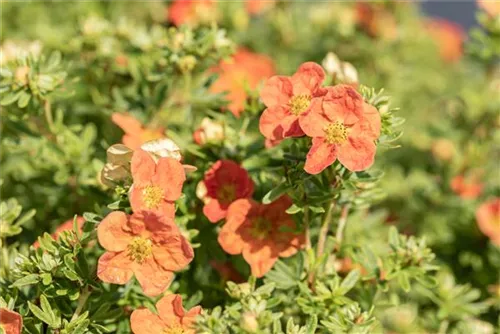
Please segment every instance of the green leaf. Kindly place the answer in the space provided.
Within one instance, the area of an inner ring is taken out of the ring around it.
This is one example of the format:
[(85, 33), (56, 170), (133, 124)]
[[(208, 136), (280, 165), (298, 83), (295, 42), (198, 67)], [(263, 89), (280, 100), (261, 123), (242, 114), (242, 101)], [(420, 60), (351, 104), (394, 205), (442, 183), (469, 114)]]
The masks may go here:
[(270, 191), (263, 197), (262, 202), (264, 204), (269, 204), (271, 203), (280, 197), (293, 187), (292, 186), (286, 183), (282, 183)]
[(389, 243), (392, 247), (394, 249), (400, 246), (399, 234), (396, 228), (397, 227), (391, 226), (389, 230)]
[(351, 290), (356, 284), (360, 277), (360, 272), (358, 269), (354, 269), (356, 270), (351, 271), (344, 279), (340, 285), (340, 287), (342, 290), (343, 294), (344, 294)]
[(28, 306), (31, 312), (39, 319), (45, 323), (52, 327), (53, 324), (52, 321), (51, 315), (43, 311), (37, 306), (30, 302), (28, 302)]
[(28, 275), (23, 277), (15, 281), (10, 287), (20, 287), (37, 283), (40, 281), (40, 278), (38, 274), (30, 274)]
[(293, 205), (289, 207), (286, 211), (286, 213), (291, 214), (291, 215), (296, 214), (304, 210), (302, 208), (297, 206), (298, 205), (293, 204)]
[(306, 333), (310, 334), (314, 334), (316, 331), (318, 323), (318, 320), (317, 315), (311, 315), (306, 323)]
[(19, 97), (17, 101), (17, 104), (19, 108), (23, 108), (27, 106), (31, 98), (31, 95), (28, 93), (24, 91), (23, 90)]
[(403, 271), (399, 273), (398, 277), (398, 281), (401, 287), (405, 292), (409, 292), (410, 290), (410, 283), (408, 275), (405, 271)]

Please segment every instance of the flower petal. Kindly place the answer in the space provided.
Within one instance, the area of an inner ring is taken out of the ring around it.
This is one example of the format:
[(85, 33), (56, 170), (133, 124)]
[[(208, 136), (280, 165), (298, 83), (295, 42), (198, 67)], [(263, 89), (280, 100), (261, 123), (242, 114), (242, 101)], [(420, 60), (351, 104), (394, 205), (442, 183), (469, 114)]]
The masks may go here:
[(250, 266), (252, 275), (259, 278), (265, 275), (273, 266), (278, 259), (277, 254), (273, 254), (272, 248), (267, 245), (256, 249), (255, 247), (244, 247), (242, 254), (244, 259)]
[(173, 271), (178, 271), (183, 269), (191, 262), (194, 257), (194, 253), (192, 248), (188, 241), (187, 241), (183, 236), (180, 235), (169, 238), (167, 242), (162, 244), (155, 244), (153, 247), (153, 255), (157, 263), (166, 270)]
[(379, 111), (373, 106), (364, 102), (364, 111), (363, 116), (351, 129), (351, 135), (357, 137), (361, 136), (375, 140), (380, 136), (381, 124), (381, 117)]
[(313, 62), (306, 62), (301, 65), (291, 79), (293, 86), (293, 95), (308, 95), (315, 96), (315, 91), (320, 87), (324, 80), (325, 74), (323, 68), (319, 65)]
[(126, 134), (133, 135), (142, 132), (142, 126), (141, 122), (134, 117), (128, 114), (122, 113), (113, 113), (111, 117), (112, 122), (114, 123), (122, 129)]
[(348, 169), (353, 172), (358, 171), (362, 171), (367, 169), (373, 164), (376, 151), (376, 146), (372, 139), (367, 137), (349, 137), (347, 141), (343, 145), (339, 147), (338, 152), (338, 158), (341, 163)]
[(332, 121), (337, 120), (341, 120), (344, 124), (349, 125), (353, 124), (363, 117), (363, 105), (364, 103), (363, 98), (351, 85), (337, 85), (332, 87), (327, 87), (327, 93), (324, 97), (323, 109), (328, 116)]
[(145, 183), (149, 183), (155, 173), (156, 165), (152, 157), (148, 153), (140, 149), (135, 151), (132, 157), (131, 164), (131, 170), (134, 182), (134, 184), (140, 185)]
[(292, 83), (289, 77), (283, 76), (273, 76), (266, 81), (262, 89), (261, 88), (260, 96), (264, 104), (268, 107), (276, 106), (281, 105), (286, 105), (289, 101), (293, 94), (293, 88)]
[(100, 245), (107, 250), (113, 252), (119, 252), (125, 250), (128, 245), (133, 237), (130, 233), (124, 230), (124, 227), (126, 227), (128, 220), (127, 215), (123, 212), (117, 211), (113, 211), (106, 216), (97, 227), (97, 234)]
[(299, 123), (301, 128), (306, 135), (310, 137), (320, 137), (324, 136), (324, 130), (330, 122), (330, 121), (323, 111), (322, 106), (322, 99), (315, 98), (311, 101), (311, 105), (308, 111), (302, 115), (299, 119)]
[(130, 319), (132, 332), (135, 334), (141, 334), (162, 333), (165, 327), (165, 325), (158, 315), (153, 314), (149, 309), (144, 308), (140, 308), (132, 312)]
[(200, 315), (202, 310), (201, 306), (195, 306), (185, 313), (184, 317), (182, 319), (182, 324), (185, 329), (191, 329), (198, 315)]
[(227, 209), (228, 208), (223, 208), (221, 204), (217, 199), (211, 198), (210, 198), (203, 208), (203, 212), (204, 214), (208, 219), (211, 223), (216, 223), (226, 217)]
[(133, 270), (132, 268), (133, 264), (131, 260), (127, 255), (126, 252), (115, 253), (111, 252), (106, 252), (99, 258), (98, 263), (97, 272), (97, 276), (104, 282), (123, 285), (127, 283), (131, 279), (133, 275)]
[(324, 138), (318, 137), (312, 139), (312, 146), (307, 155), (305, 164), (304, 169), (307, 173), (312, 174), (318, 174), (326, 168), (335, 162), (337, 155), (337, 146), (325, 142)]
[(134, 268), (134, 274), (140, 285), (145, 295), (150, 296), (156, 296), (164, 292), (170, 285), (174, 278), (174, 273), (170, 271), (167, 271), (157, 264), (153, 257), (150, 257), (141, 264)]
[(163, 320), (164, 323), (171, 325), (181, 325), (181, 318), (185, 315), (185, 311), (182, 305), (182, 296), (175, 294), (167, 294), (157, 302), (156, 306), (158, 313), (159, 317)]
[(182, 192), (182, 188), (184, 183), (186, 179), (184, 168), (180, 162), (172, 158), (166, 157), (168, 158), (159, 158), (158, 164), (156, 168), (156, 172), (153, 177), (152, 181), (164, 189), (164, 198), (168, 201), (175, 201), (181, 196)]
[(227, 220), (220, 232), (218, 237), (218, 241), (222, 248), (228, 253), (234, 255), (242, 253), (244, 242), (240, 235), (237, 231), (240, 226), (245, 222), (248, 214), (252, 207), (254, 202), (248, 199), (241, 199), (234, 202), (229, 206), (227, 214)]
[(5, 308), (0, 308), (0, 327), (2, 327), (6, 334), (21, 334), (22, 329), (23, 325), (23, 320), (20, 314)]

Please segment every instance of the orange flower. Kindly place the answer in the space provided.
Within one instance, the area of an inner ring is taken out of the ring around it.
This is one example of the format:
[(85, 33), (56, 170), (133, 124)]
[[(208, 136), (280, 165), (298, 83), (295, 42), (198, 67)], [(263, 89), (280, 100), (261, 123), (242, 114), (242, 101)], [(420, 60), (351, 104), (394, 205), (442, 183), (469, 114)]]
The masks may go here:
[(133, 179), (133, 184), (130, 194), (130, 202), (133, 211), (148, 210), (167, 215), (172, 219), (175, 215), (175, 202), (181, 195), (183, 184), (186, 178), (184, 168), (180, 162), (174, 158), (168, 157), (158, 159), (157, 164), (150, 154), (142, 150), (138, 150), (133, 153), (131, 164), (131, 171)]
[(425, 26), (431, 37), (434, 40), (438, 47), (441, 58), (445, 61), (450, 63), (458, 61), (461, 57), (463, 52), (462, 48), (464, 37), (463, 29), (457, 24), (443, 19), (431, 19), (426, 22)]
[(500, 247), (500, 197), (496, 197), (484, 203), (477, 209), (476, 214), (476, 218), (478, 226), (482, 233), (489, 237), (494, 244)]
[(497, 0), (477, 0), (477, 2), (478, 6), (484, 10), (489, 15), (493, 17), (498, 16), (500, 15), (500, 2)]
[(162, 138), (164, 137), (164, 129), (162, 128), (153, 129), (145, 128), (143, 126), (137, 119), (130, 115), (125, 113), (112, 113), (112, 121), (118, 126), (125, 132), (124, 136), (122, 138), (122, 143), (130, 148), (134, 150), (139, 149), (141, 145), (149, 141)]
[(249, 14), (253, 14), (255, 15), (260, 13), (268, 9), (274, 5), (276, 1), (274, 0), (246, 0), (246, 9)]
[(241, 47), (235, 54), (231, 60), (227, 61), (221, 61), (218, 67), (214, 69), (219, 75), (218, 79), (211, 85), (210, 90), (213, 93), (219, 93), (228, 92), (227, 97), (229, 101), (228, 109), (237, 117), (243, 112), (246, 99), (247, 99), (246, 89), (256, 89), (258, 85), (262, 80), (266, 79), (274, 74), (274, 66), (272, 60), (268, 57), (264, 55), (253, 53)]
[(204, 200), (205, 204), (203, 212), (210, 222), (214, 223), (226, 217), (227, 210), (231, 203), (238, 199), (251, 197), (254, 189), (254, 185), (252, 180), (245, 169), (235, 162), (230, 160), (218, 160), (205, 174), (203, 184), (206, 188), (206, 192)]
[(196, 306), (186, 312), (182, 305), (182, 296), (175, 294), (171, 294), (163, 297), (156, 304), (157, 314), (152, 313), (149, 309), (141, 308), (134, 311), (131, 315), (131, 328), (133, 333), (138, 334), (161, 334), (194, 334), (195, 332), (192, 326), (196, 318), (201, 312), (201, 306)]
[(311, 62), (306, 62), (300, 66), (295, 74), (291, 77), (285, 76), (274, 76), (267, 80), (262, 90), (260, 95), (263, 102), (267, 107), (261, 116), (259, 125), (260, 131), (267, 139), (278, 140), (288, 137), (293, 137), (302, 136), (304, 133), (299, 124), (299, 119), (302, 118), (307, 114), (320, 108), (319, 99), (316, 97), (322, 96), (326, 93), (326, 89), (320, 87), (325, 77), (324, 70), (318, 64)]
[[(55, 231), (51, 235), (53, 239), (58, 240), (60, 233), (64, 231), (69, 231), (73, 230), (73, 218), (64, 222), (64, 223), (57, 227)], [(82, 216), (77, 216), (76, 221), (78, 228), (79, 232), (82, 233), (82, 231), (85, 220)], [(33, 243), (33, 246), (36, 250), (40, 245), (38, 240)]]
[(22, 329), (23, 325), (23, 320), (20, 314), (16, 312), (10, 310), (6, 308), (0, 308), (0, 326), (6, 334), (21, 334)]
[(383, 4), (378, 3), (356, 2), (356, 20), (359, 26), (369, 35), (373, 37), (380, 37), (387, 40), (394, 40), (397, 36), (397, 23), (394, 15), (385, 8), (384, 8)]
[(330, 88), (318, 111), (310, 112), (300, 119), (300, 126), (308, 136), (313, 137), (312, 146), (307, 156), (306, 163), (304, 169), (311, 174), (318, 174), (330, 165), (337, 159), (348, 169), (352, 171), (359, 171), (367, 169), (373, 164), (376, 147), (374, 142), (380, 135), (381, 120), (379, 112), (375, 107), (363, 102), (363, 98), (349, 85), (338, 85)]
[(195, 25), (201, 22), (207, 22), (215, 17), (215, 12), (214, 1), (210, 0), (174, 0), (168, 9), (168, 18), (170, 22), (177, 26), (184, 24)]
[(98, 262), (97, 275), (102, 281), (115, 284), (126, 284), (135, 275), (145, 294), (151, 296), (159, 295), (169, 286), (174, 276), (174, 271), (182, 270), (190, 263), (194, 256), (193, 250), (188, 242), (182, 235), (172, 219), (166, 216), (147, 211), (137, 212), (130, 216), (121, 211), (114, 211), (107, 215), (98, 226), (97, 233), (99, 242), (106, 251), (100, 258)]
[(283, 197), (268, 205), (264, 205), (249, 199), (240, 199), (230, 205), (227, 213), (226, 224), (222, 227), (218, 239), (219, 243), (226, 252), (233, 255), (242, 254), (246, 262), (250, 265), (252, 274), (257, 277), (261, 277), (270, 270), (279, 257), (288, 257), (296, 253), (304, 242), (304, 236), (283, 229), (294, 229), (296, 225), (291, 216), (286, 213), (286, 209), (292, 204), (289, 198)]
[(482, 183), (477, 182), (477, 178), (473, 176), (468, 177), (464, 177), (464, 175), (456, 175), (451, 181), (451, 189), (458, 195), (463, 199), (475, 199), (481, 194), (483, 187)]

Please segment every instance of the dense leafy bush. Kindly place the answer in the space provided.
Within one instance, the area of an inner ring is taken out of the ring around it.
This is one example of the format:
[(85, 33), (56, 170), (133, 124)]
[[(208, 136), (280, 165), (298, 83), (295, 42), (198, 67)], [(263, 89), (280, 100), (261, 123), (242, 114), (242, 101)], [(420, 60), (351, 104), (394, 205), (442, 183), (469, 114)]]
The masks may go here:
[(497, 2), (480, 1), (479, 26), (467, 34), (450, 22), (422, 17), (415, 4), (404, 2), (299, 2), (251, 0), (232, 2), (178, 0), (171, 2), (65, 2), (2, 3), (1, 103), (0, 331), (7, 333), (173, 333), (497, 333), (500, 325), (500, 136), (500, 11)]

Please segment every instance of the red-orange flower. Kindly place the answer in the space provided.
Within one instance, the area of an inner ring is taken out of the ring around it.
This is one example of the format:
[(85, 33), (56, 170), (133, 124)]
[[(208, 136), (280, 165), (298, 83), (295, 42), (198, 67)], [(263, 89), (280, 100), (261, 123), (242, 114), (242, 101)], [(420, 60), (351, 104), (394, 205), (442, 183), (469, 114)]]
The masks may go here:
[(215, 9), (213, 0), (175, 0), (168, 8), (168, 18), (170, 22), (177, 26), (184, 24), (195, 25), (201, 22), (206, 22), (215, 17)]
[(304, 117), (305, 115), (318, 109), (320, 105), (318, 97), (324, 95), (327, 91), (320, 86), (324, 80), (325, 76), (324, 70), (318, 64), (311, 62), (306, 62), (300, 66), (295, 74), (291, 77), (285, 76), (274, 76), (268, 79), (261, 91), (260, 95), (263, 102), (267, 107), (261, 116), (259, 125), (260, 131), (266, 138), (273, 140), (279, 140), (288, 137), (293, 137), (302, 136), (304, 133), (299, 124), (299, 119)]
[(205, 174), (203, 184), (206, 189), (203, 212), (210, 222), (214, 223), (226, 217), (226, 213), (230, 204), (238, 199), (251, 197), (254, 189), (254, 185), (252, 180), (245, 169), (235, 162), (230, 160), (218, 160)]
[(22, 329), (23, 325), (23, 320), (20, 314), (16, 312), (10, 310), (6, 308), (0, 308), (0, 327), (4, 330), (5, 334), (21, 334)]
[(359, 26), (369, 35), (373, 37), (380, 37), (387, 40), (394, 40), (397, 36), (398, 33), (397, 28), (397, 23), (394, 15), (380, 3), (356, 2), (356, 20)]
[(182, 299), (181, 295), (171, 294), (163, 297), (156, 304), (157, 314), (152, 313), (148, 308), (141, 308), (134, 311), (131, 315), (131, 328), (133, 333), (138, 334), (194, 334), (193, 324), (197, 317), (201, 312), (201, 306), (196, 306), (186, 312), (182, 305)]
[(228, 262), (218, 262), (213, 260), (208, 263), (218, 272), (218, 273), (223, 281), (231, 281), (237, 283), (241, 283), (245, 281), (239, 272)]
[(476, 218), (478, 226), (482, 233), (489, 237), (494, 244), (500, 247), (500, 197), (496, 197), (484, 203), (477, 209), (476, 214)]
[(257, 277), (261, 277), (270, 270), (279, 257), (288, 257), (296, 253), (304, 242), (304, 236), (289, 230), (297, 227), (291, 216), (287, 214), (286, 210), (292, 203), (287, 197), (283, 197), (268, 205), (264, 205), (249, 199), (240, 199), (231, 204), (227, 213), (226, 224), (222, 227), (218, 239), (219, 243), (226, 252), (233, 255), (242, 254), (246, 262), (250, 265), (252, 274)]
[(231, 60), (223, 60), (215, 70), (219, 75), (218, 79), (211, 85), (210, 90), (213, 93), (220, 93), (227, 92), (227, 98), (229, 102), (228, 108), (237, 118), (244, 109), (245, 102), (247, 98), (247, 89), (251, 90), (256, 89), (260, 82), (268, 78), (274, 74), (274, 66), (271, 58), (264, 55), (254, 53), (240, 47)]
[(441, 58), (447, 62), (456, 62), (461, 58), (463, 51), (463, 42), (465, 34), (462, 28), (458, 24), (442, 19), (431, 19), (426, 21), (426, 27), (430, 35), (434, 40), (438, 47)]
[(320, 109), (307, 113), (300, 121), (300, 126), (308, 136), (312, 137), (312, 147), (308, 153), (304, 169), (311, 174), (320, 173), (337, 159), (348, 169), (352, 171), (360, 171), (369, 168), (373, 163), (376, 150), (376, 146), (374, 142), (380, 135), (381, 120), (379, 112), (375, 107), (363, 102), (363, 98), (349, 85), (338, 85), (328, 89), (328, 94), (323, 98)]
[(124, 136), (122, 138), (122, 143), (126, 146), (134, 150), (139, 149), (141, 145), (149, 141), (157, 139), (164, 138), (164, 128), (145, 128), (137, 119), (130, 115), (125, 113), (112, 113), (112, 121), (118, 126), (125, 132)]
[(133, 179), (133, 184), (130, 194), (130, 202), (133, 211), (147, 210), (161, 213), (166, 215), (172, 219), (175, 215), (175, 206), (174, 202), (181, 196), (182, 187), (186, 178), (184, 169), (181, 163), (177, 160), (171, 157), (159, 158), (157, 162), (154, 161), (150, 154), (142, 150), (138, 150), (133, 153), (131, 164), (131, 171)]
[(477, 2), (478, 6), (484, 10), (487, 14), (493, 17), (495, 16), (499, 16), (500, 14), (500, 2), (497, 0), (477, 0)]
[[(60, 233), (64, 231), (69, 231), (73, 230), (73, 218), (64, 222), (64, 223), (57, 227), (55, 231), (51, 235), (53, 239), (58, 240)], [(83, 217), (79, 216), (76, 219), (76, 223), (81, 234), (85, 220)], [(39, 248), (40, 245), (38, 240), (33, 243), (34, 249)]]
[(478, 197), (481, 193), (483, 188), (482, 184), (478, 182), (477, 178), (473, 176), (466, 177), (463, 175), (456, 175), (451, 181), (451, 189), (459, 196), (464, 199), (474, 199)]
[(255, 15), (260, 13), (268, 9), (273, 6), (275, 5), (276, 0), (246, 0), (246, 9), (249, 14), (253, 14)]
[(107, 215), (98, 226), (97, 233), (99, 242), (106, 251), (100, 258), (98, 263), (97, 274), (102, 281), (115, 284), (126, 284), (135, 275), (146, 295), (154, 296), (163, 292), (170, 284), (174, 276), (174, 272), (184, 269), (194, 257), (193, 249), (188, 242), (182, 235), (172, 219), (166, 216), (147, 211), (137, 212), (130, 216), (118, 211), (114, 211)]

